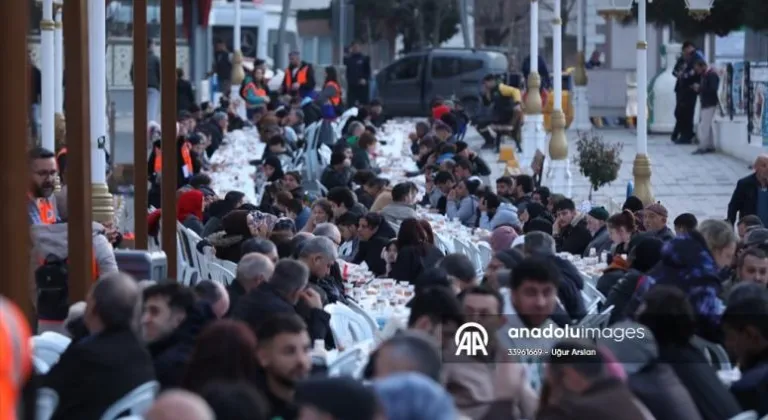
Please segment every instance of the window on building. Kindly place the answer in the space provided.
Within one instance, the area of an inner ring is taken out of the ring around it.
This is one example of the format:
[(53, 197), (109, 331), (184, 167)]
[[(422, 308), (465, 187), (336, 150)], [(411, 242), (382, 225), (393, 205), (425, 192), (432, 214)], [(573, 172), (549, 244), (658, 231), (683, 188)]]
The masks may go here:
[(333, 39), (329, 36), (323, 36), (321, 37), (317, 37), (318, 41), (318, 52), (317, 57), (314, 63), (320, 66), (324, 66), (333, 64), (334, 60), (333, 53)]

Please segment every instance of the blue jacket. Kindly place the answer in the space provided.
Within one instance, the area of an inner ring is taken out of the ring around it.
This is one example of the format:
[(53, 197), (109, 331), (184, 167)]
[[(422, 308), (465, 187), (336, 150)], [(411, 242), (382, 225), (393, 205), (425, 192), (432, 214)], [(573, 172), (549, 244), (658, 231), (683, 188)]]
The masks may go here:
[(492, 218), (489, 218), (487, 212), (483, 212), (480, 217), (479, 226), (481, 229), (492, 230), (502, 225), (518, 226), (521, 224), (517, 212), (517, 208), (508, 203), (501, 203), (500, 207), (496, 211)]
[(478, 199), (471, 195), (468, 195), (459, 202), (452, 200), (447, 200), (446, 216), (450, 219), (456, 218), (465, 226), (470, 227), (474, 227), (477, 219), (477, 211)]

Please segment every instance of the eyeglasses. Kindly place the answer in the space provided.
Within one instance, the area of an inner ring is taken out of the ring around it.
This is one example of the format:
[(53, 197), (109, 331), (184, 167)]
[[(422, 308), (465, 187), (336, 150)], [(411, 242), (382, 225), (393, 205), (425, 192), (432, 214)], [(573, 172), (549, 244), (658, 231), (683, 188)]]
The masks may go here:
[(34, 174), (42, 178), (52, 178), (56, 176), (57, 172), (57, 170), (42, 170), (34, 172)]

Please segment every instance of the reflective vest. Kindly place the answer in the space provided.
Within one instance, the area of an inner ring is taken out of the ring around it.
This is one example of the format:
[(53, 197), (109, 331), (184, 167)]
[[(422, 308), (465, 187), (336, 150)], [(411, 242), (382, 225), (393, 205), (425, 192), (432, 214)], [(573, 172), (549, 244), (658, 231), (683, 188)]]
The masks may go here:
[(291, 91), (293, 83), (297, 83), (301, 86), (307, 83), (308, 77), (308, 65), (302, 65), (296, 73), (296, 80), (293, 80), (293, 75), (291, 67), (286, 68), (285, 72), (284, 81), (284, 86), (286, 91)]
[(61, 156), (65, 155), (69, 152), (68, 151), (66, 147), (62, 147), (56, 155), (56, 159), (58, 160)]
[(36, 206), (39, 219), (41, 224), (48, 225), (57, 223), (56, 211), (55, 207), (51, 201), (45, 198), (35, 198), (30, 196), (30, 199), (33, 200)]
[(32, 372), (32, 350), (30, 341), (31, 331), (25, 316), (14, 303), (0, 296), (0, 420), (15, 419), (17, 414), (17, 405), (20, 395), (20, 391)]
[[(185, 142), (182, 146), (181, 152), (184, 168), (185, 166), (185, 175), (188, 177), (193, 175), (194, 169), (191, 154), (191, 146), (189, 142)], [(154, 173), (159, 174), (162, 172), (162, 149), (159, 147), (155, 147), (155, 156), (153, 165)]]
[(332, 104), (337, 107), (340, 106), (341, 102), (342, 95), (341, 94), (341, 88), (339, 84), (337, 82), (333, 81), (328, 81), (325, 85), (326, 87), (329, 86), (333, 87), (336, 91), (336, 95), (332, 96), (334, 97), (329, 98)]

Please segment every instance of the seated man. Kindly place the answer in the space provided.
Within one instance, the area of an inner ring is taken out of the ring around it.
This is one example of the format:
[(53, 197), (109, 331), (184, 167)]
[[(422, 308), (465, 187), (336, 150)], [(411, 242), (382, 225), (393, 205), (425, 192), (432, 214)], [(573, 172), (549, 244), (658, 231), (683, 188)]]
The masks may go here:
[(137, 306), (140, 301), (140, 291), (135, 281), (124, 274), (116, 273), (102, 277), (92, 288), (88, 296), (84, 322), (91, 335), (71, 344), (61, 356), (58, 363), (41, 380), (40, 386), (53, 389), (59, 395), (59, 402), (52, 419), (99, 419), (106, 409), (137, 387), (155, 379), (151, 357), (132, 330)]
[(518, 152), (522, 152), (521, 144), (522, 110), (522, 96), (519, 89), (500, 83), (492, 73), (484, 77), (483, 82), (483, 92), (482, 99), (483, 105), (488, 109), (490, 114), (483, 120), (477, 121), (477, 126), (478, 130), (485, 141), (483, 149), (494, 149), (498, 150), (500, 146), (500, 137), (497, 132), (497, 137), (494, 139), (490, 131), (490, 126), (494, 124), (508, 126), (512, 125), (512, 136), (515, 140)]

